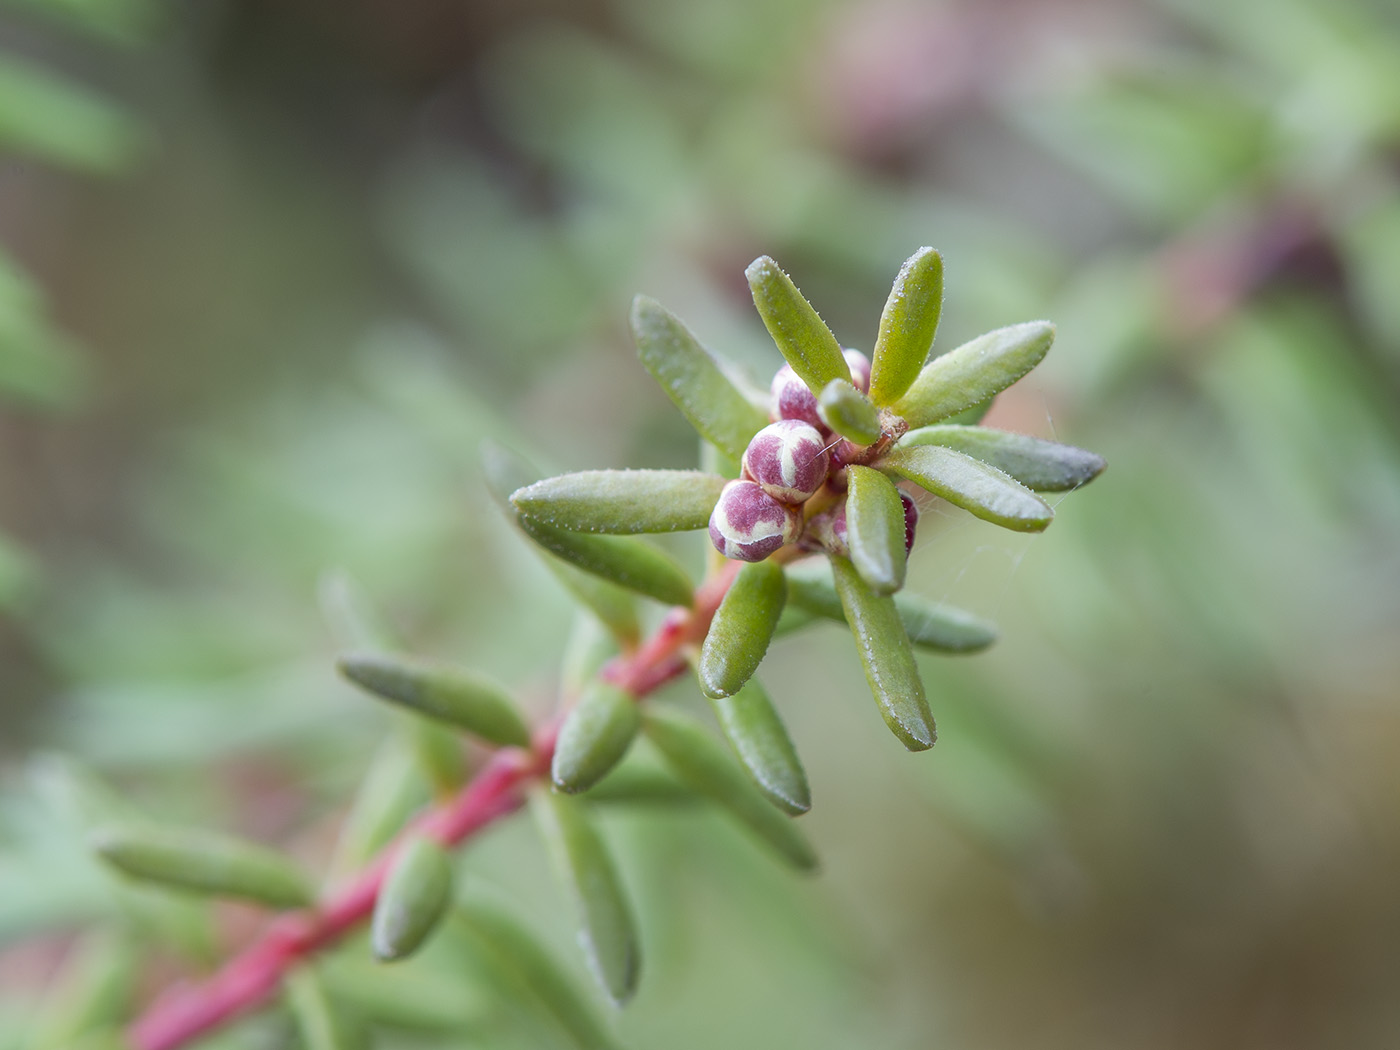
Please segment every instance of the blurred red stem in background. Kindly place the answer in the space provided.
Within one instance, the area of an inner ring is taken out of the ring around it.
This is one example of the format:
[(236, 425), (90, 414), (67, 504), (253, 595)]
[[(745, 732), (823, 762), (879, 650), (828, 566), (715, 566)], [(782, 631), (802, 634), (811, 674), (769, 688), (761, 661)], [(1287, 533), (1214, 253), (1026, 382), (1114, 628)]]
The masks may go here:
[[(560, 713), (538, 728), (530, 750), (511, 748), (498, 751), (456, 795), (422, 813), (368, 864), (315, 910), (284, 914), (204, 983), (176, 985), (157, 998), (126, 1032), (132, 1050), (175, 1050), (227, 1023), (260, 1007), (274, 996), (286, 974), (306, 959), (328, 947), (369, 918), (397, 849), (412, 835), (426, 835), (446, 846), (457, 846), (497, 820), (518, 810), (524, 804), (523, 784), (548, 775), (562, 717)], [(633, 652), (613, 659), (599, 673), (641, 698), (682, 673), (685, 668), (684, 647), (701, 641), (740, 564), (728, 562), (696, 591), (693, 608), (673, 608), (652, 636)]]

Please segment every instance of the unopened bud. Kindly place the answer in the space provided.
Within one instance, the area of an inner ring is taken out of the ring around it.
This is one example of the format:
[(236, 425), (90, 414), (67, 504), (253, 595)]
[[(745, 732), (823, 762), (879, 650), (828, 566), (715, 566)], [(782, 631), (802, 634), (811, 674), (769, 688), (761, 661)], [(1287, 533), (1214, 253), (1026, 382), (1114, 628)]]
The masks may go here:
[(743, 456), (743, 467), (746, 474), (771, 496), (784, 503), (800, 504), (816, 493), (826, 480), (830, 460), (822, 435), (815, 427), (798, 420), (784, 419), (763, 428), (751, 440)]
[(797, 508), (780, 502), (753, 481), (739, 480), (729, 482), (722, 491), (710, 519), (709, 531), (714, 547), (727, 557), (750, 562), (761, 561), (784, 545), (797, 539), (802, 529), (802, 514)]
[(906, 555), (912, 553), (919, 514), (917, 507), (912, 497), (902, 490), (899, 491), (904, 513), (906, 550)]
[(773, 419), (778, 420), (790, 419), (804, 421), (825, 434), (825, 425), (820, 418), (816, 396), (788, 365), (784, 365), (776, 374), (771, 385), (770, 412)]
[(851, 383), (864, 394), (869, 392), (871, 370), (871, 361), (864, 353), (851, 349), (844, 349), (843, 354), (851, 374)]

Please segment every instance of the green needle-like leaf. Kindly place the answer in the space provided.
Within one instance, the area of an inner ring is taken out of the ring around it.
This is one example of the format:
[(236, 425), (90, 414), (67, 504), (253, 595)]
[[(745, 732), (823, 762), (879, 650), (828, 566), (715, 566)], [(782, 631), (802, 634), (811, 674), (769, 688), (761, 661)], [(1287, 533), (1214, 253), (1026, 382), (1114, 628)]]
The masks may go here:
[(573, 898), (580, 922), (579, 938), (592, 971), (609, 997), (620, 1006), (635, 992), (639, 969), (638, 946), (632, 916), (610, 855), (592, 823), (584, 802), (540, 788), (531, 793), (531, 804), (556, 869)]
[(369, 1044), (363, 1028), (330, 999), (319, 977), (308, 964), (289, 972), (285, 980), (287, 1003), (296, 1021), (305, 1050), (360, 1050)]
[(669, 555), (644, 541), (631, 537), (590, 535), (559, 528), (522, 516), (518, 519), (520, 526), (529, 537), (546, 550), (585, 571), (667, 604), (689, 606), (693, 598), (693, 585), (686, 571)]
[(399, 960), (413, 954), (436, 928), (451, 903), (453, 882), (450, 860), (441, 845), (428, 838), (416, 836), (404, 843), (394, 858), (376, 900), (371, 925), (370, 942), (373, 955), (382, 962)]
[(802, 765), (779, 714), (758, 679), (752, 678), (733, 696), (712, 698), (711, 702), (720, 725), (731, 746), (756, 785), (771, 802), (790, 815), (796, 816), (809, 811), (811, 804), (810, 790)]
[(682, 322), (657, 302), (644, 296), (634, 298), (631, 314), (631, 325), (641, 361), (689, 421), (702, 436), (737, 460), (754, 434), (769, 422), (765, 411), (749, 401), (729, 379), (715, 358), (703, 348)]
[(894, 403), (909, 390), (923, 367), (933, 344), (940, 318), (943, 295), (943, 265), (941, 255), (932, 248), (922, 247), (904, 263), (895, 279), (881, 317), (876, 341), (872, 353), (870, 395), (875, 404), (883, 407)]
[[(591, 610), (622, 645), (632, 644), (640, 637), (640, 627), (634, 598), (631, 592), (598, 576), (579, 569), (535, 544), (533, 548), (553, 575), (579, 602)], [(519, 511), (508, 501), (511, 493), (534, 482), (540, 476), (522, 457), (494, 441), (483, 445), (482, 460), (488, 488), (499, 504), (515, 524), (519, 525)]]
[(846, 380), (834, 379), (821, 389), (818, 399), (818, 410), (821, 417), (833, 431), (859, 445), (870, 445), (875, 443), (881, 435), (881, 426), (878, 412), (868, 398)]
[(792, 865), (803, 870), (816, 868), (817, 859), (805, 837), (791, 821), (775, 808), (734, 759), (699, 723), (684, 715), (652, 706), (643, 713), (643, 730), (681, 779), (699, 793), (717, 802)]
[(1078, 488), (1093, 480), (1107, 466), (1102, 458), (1086, 450), (1021, 434), (975, 426), (935, 425), (911, 431), (900, 441), (901, 446), (936, 445), (953, 449), (993, 466), (1032, 490), (1056, 492)]
[(521, 997), (541, 1006), (581, 1050), (612, 1050), (616, 1045), (601, 1024), (593, 1009), (560, 965), (529, 929), (493, 903), (470, 901), (458, 906), (452, 914), (453, 930), (462, 934), (485, 959), (495, 977), (505, 982)]
[(762, 255), (745, 269), (755, 305), (776, 345), (797, 376), (813, 391), (820, 391), (833, 379), (851, 380), (849, 368), (837, 339), (790, 279), (771, 258)]
[(575, 793), (586, 791), (605, 775), (622, 759), (636, 735), (640, 722), (636, 697), (609, 682), (595, 680), (582, 694), (566, 718), (558, 736), (553, 758), (551, 774), (554, 783), (562, 792)]
[(910, 751), (930, 748), (936, 740), (936, 730), (909, 642), (892, 597), (876, 594), (862, 579), (848, 559), (832, 554), (830, 558), (837, 590), (853, 633), (870, 688), (889, 728)]
[(510, 500), (522, 515), (553, 526), (583, 532), (621, 534), (674, 532), (705, 528), (726, 480), (718, 475), (686, 470), (595, 470), (567, 474), (539, 481), (513, 492)]
[(339, 658), (336, 665), (346, 678), (377, 696), (438, 720), (452, 724), (495, 744), (527, 746), (530, 738), (529, 729), (509, 693), (486, 677), (444, 665), (375, 654), (350, 654)]
[(1056, 328), (1049, 322), (1035, 321), (1006, 327), (979, 336), (925, 365), (911, 387), (893, 406), (893, 410), (906, 419), (910, 427), (917, 428), (942, 421), (991, 397), (1013, 384), (1042, 360), (1053, 342)]
[(903, 505), (898, 490), (892, 481), (879, 471), (869, 467), (853, 465), (848, 468), (847, 524), (851, 561), (865, 582), (878, 594), (892, 594), (903, 586), (906, 568), (906, 529)]
[(958, 451), (936, 445), (897, 447), (881, 459), (879, 464), (982, 519), (1016, 531), (1037, 532), (1044, 530), (1053, 518), (1054, 512), (1046, 503), (1012, 477), (981, 461)]
[[(975, 652), (986, 648), (996, 640), (997, 632), (994, 625), (968, 612), (904, 591), (894, 595), (895, 606), (911, 642), (919, 647), (950, 654)], [(797, 611), (846, 624), (845, 613), (829, 567), (824, 564), (818, 568), (805, 565), (787, 571), (789, 604), (785, 612)]]
[(210, 833), (192, 830), (170, 831), (156, 828), (112, 825), (93, 832), (91, 845), (104, 861), (131, 876), (199, 894), (247, 900), (279, 908), (295, 908), (311, 904), (312, 894), (303, 872), (283, 855), (266, 847)]
[(698, 677), (703, 692), (710, 697), (725, 697), (737, 692), (757, 669), (767, 650), (786, 599), (785, 578), (781, 566), (770, 560), (745, 564), (726, 593), (712, 621), (704, 642), (698, 664)]

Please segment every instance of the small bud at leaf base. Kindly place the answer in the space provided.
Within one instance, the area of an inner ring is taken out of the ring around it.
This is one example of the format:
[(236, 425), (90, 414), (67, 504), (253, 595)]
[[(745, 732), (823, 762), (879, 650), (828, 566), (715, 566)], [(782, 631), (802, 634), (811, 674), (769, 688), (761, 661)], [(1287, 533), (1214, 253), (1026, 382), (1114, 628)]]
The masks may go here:
[(402, 959), (416, 951), (436, 927), (450, 903), (452, 892), (452, 873), (449, 858), (440, 844), (419, 835), (404, 843), (394, 858), (376, 900), (371, 926), (370, 942), (374, 956), (382, 962)]
[(871, 379), (871, 360), (864, 354), (859, 351), (851, 349), (843, 349), (843, 354), (851, 373), (850, 381), (854, 387), (864, 393), (868, 392)]
[(772, 382), (770, 394), (770, 411), (774, 420), (800, 420), (820, 429), (825, 426), (820, 417), (816, 395), (797, 375), (789, 365), (783, 365), (776, 374)]
[(771, 496), (783, 503), (800, 504), (812, 496), (826, 481), (830, 460), (822, 435), (816, 428), (798, 420), (781, 420), (763, 428), (750, 441), (744, 454), (742, 464), (747, 476)]
[(763, 560), (787, 543), (793, 542), (800, 536), (803, 523), (800, 509), (777, 501), (753, 481), (740, 480), (727, 483), (710, 518), (709, 531), (713, 544), (720, 553), (732, 559), (754, 562)]
[(552, 762), (551, 778), (560, 791), (575, 793), (586, 791), (613, 768), (626, 752), (636, 734), (639, 724), (639, 714), (635, 697), (609, 682), (595, 680), (580, 696), (561, 727)]
[(911, 554), (914, 545), (919, 514), (916, 503), (908, 493), (900, 490), (899, 494), (903, 508), (904, 520), (906, 557)]

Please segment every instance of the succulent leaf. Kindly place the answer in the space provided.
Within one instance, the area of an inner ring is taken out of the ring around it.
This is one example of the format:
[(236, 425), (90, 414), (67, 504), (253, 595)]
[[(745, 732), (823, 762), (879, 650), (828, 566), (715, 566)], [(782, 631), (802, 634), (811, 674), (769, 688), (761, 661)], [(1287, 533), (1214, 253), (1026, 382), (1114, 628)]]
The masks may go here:
[(417, 835), (404, 843), (394, 858), (377, 898), (371, 924), (370, 942), (373, 955), (382, 962), (403, 959), (417, 951), (436, 928), (450, 905), (452, 894), (452, 871), (448, 855), (436, 841)]
[(759, 680), (752, 677), (740, 690), (729, 696), (711, 698), (711, 703), (722, 730), (734, 751), (754, 782), (771, 803), (793, 817), (806, 812), (811, 808), (810, 789), (802, 765), (780, 716)]
[(570, 794), (587, 791), (622, 759), (638, 731), (640, 720), (635, 696), (611, 683), (596, 679), (581, 695), (567, 716), (559, 733), (553, 757), (551, 774), (555, 787)]
[(635, 991), (639, 969), (638, 945), (631, 913), (611, 858), (582, 801), (541, 789), (532, 792), (531, 805), (557, 871), (572, 896), (580, 924), (579, 938), (591, 969), (609, 998), (621, 1006)]
[(626, 534), (671, 532), (704, 529), (725, 482), (722, 476), (687, 470), (593, 470), (562, 475), (538, 481), (514, 492), (510, 501), (524, 516), (559, 528), (592, 533)]
[(729, 696), (739, 691), (755, 672), (767, 650), (786, 599), (785, 577), (781, 566), (770, 561), (745, 564), (727, 591), (714, 616), (702, 647), (697, 670), (702, 691), (710, 698)]
[(636, 592), (670, 605), (689, 605), (693, 598), (693, 585), (686, 571), (669, 555), (644, 541), (632, 537), (593, 535), (559, 528), (522, 516), (518, 520), (523, 531), (544, 549), (584, 571)]
[(851, 560), (863, 580), (878, 594), (891, 594), (903, 587), (906, 568), (906, 523), (904, 506), (897, 488), (883, 473), (870, 467), (853, 465), (848, 468), (848, 494), (846, 506), (847, 535)]
[(888, 726), (898, 739), (911, 751), (926, 750), (936, 741), (936, 730), (909, 642), (892, 597), (877, 594), (865, 583), (849, 560), (838, 555), (830, 555), (836, 588), (857, 644), (860, 659), (873, 695)]
[(900, 442), (900, 446), (935, 445), (950, 448), (975, 458), (996, 468), (1032, 490), (1054, 492), (1071, 490), (1089, 483), (1103, 471), (1106, 465), (1102, 457), (1083, 449), (1021, 434), (975, 426), (935, 425), (908, 432)]
[(1040, 362), (1048, 351), (1055, 336), (1055, 325), (1045, 321), (1034, 321), (1005, 327), (984, 334), (927, 363), (908, 390), (893, 404), (893, 410), (907, 421), (912, 429), (942, 421), (988, 399), (1016, 382)]
[(793, 370), (813, 392), (818, 391), (833, 379), (851, 380), (850, 370), (837, 339), (791, 280), (769, 256), (761, 256), (748, 266), (746, 273), (755, 305), (776, 345)]
[(751, 403), (726, 375), (716, 359), (702, 347), (681, 321), (653, 299), (638, 295), (634, 300), (631, 313), (631, 327), (641, 361), (696, 430), (709, 441), (735, 459), (740, 457), (750, 437), (768, 422), (763, 410)]
[(878, 412), (870, 400), (850, 383), (839, 379), (834, 379), (823, 387), (818, 398), (818, 410), (821, 418), (832, 431), (859, 445), (870, 445), (875, 443), (881, 435), (881, 426)]
[(905, 394), (917, 378), (927, 359), (935, 338), (940, 318), (943, 295), (943, 262), (940, 254), (932, 248), (922, 247), (904, 263), (894, 281), (880, 320), (877, 338), (872, 353), (870, 396), (875, 405), (883, 407), (892, 404)]
[(204, 895), (246, 900), (278, 908), (295, 908), (311, 904), (312, 894), (304, 873), (290, 860), (270, 848), (198, 830), (174, 831), (146, 826), (112, 825), (97, 829), (91, 836), (93, 848), (105, 862), (131, 876)]
[(1054, 515), (1053, 509), (1030, 490), (1002, 471), (968, 455), (939, 445), (916, 445), (896, 448), (881, 458), (879, 465), (909, 480), (980, 518), (1016, 531), (1039, 532), (1049, 525)]
[(528, 727), (509, 693), (485, 676), (440, 664), (377, 654), (350, 654), (338, 658), (337, 667), (346, 678), (377, 696), (437, 720), (451, 724), (498, 745), (528, 746), (530, 737)]
[(699, 723), (679, 713), (652, 707), (642, 713), (644, 732), (680, 778), (697, 792), (714, 800), (792, 865), (802, 871), (816, 868), (817, 859), (805, 837), (789, 819), (779, 812), (732, 757)]
[(307, 964), (290, 972), (285, 979), (287, 1001), (299, 1029), (303, 1046), (308, 1050), (362, 1050), (369, 1045), (364, 1029), (330, 998), (317, 973)]

